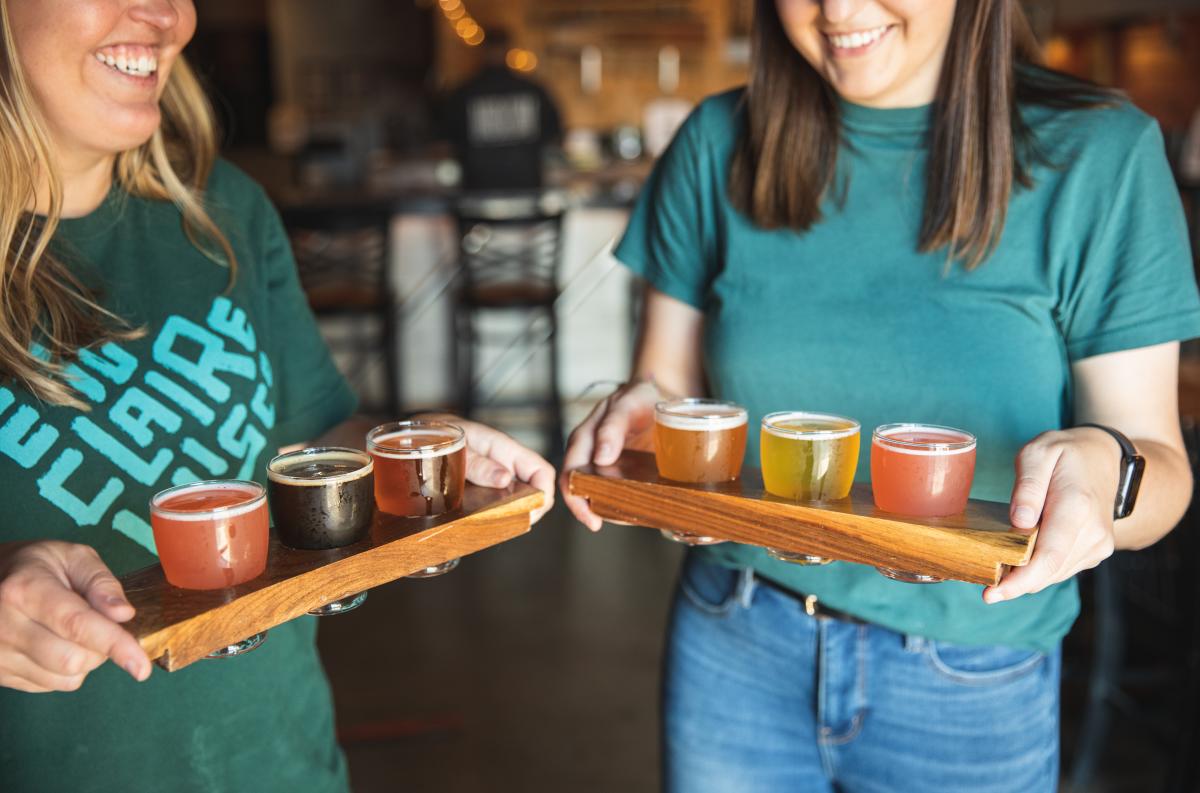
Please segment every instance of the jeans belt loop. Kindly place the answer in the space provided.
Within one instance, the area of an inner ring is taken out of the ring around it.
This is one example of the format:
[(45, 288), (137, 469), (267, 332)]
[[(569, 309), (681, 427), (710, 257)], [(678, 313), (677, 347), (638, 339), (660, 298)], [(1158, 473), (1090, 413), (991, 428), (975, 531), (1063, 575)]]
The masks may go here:
[(739, 580), (737, 586), (737, 600), (743, 608), (751, 608), (753, 601), (753, 597), (755, 589), (757, 583), (753, 568), (745, 567), (740, 571)]
[(803, 602), (805, 611), (808, 616), (813, 617), (817, 617), (817, 605), (818, 601), (817, 596), (810, 594), (804, 596)]

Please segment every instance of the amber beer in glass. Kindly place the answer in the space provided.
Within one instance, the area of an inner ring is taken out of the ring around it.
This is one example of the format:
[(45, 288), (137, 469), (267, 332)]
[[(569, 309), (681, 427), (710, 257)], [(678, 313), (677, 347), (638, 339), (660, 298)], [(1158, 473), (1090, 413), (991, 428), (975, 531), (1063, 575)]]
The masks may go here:
[[(961, 514), (966, 508), (973, 479), (976, 455), (976, 437), (963, 430), (931, 424), (888, 424), (877, 427), (873, 434), (870, 460), (873, 497), (877, 508), (884, 511), (916, 517), (942, 517)], [(923, 583), (941, 581), (938, 577), (909, 573), (888, 568), (877, 568), (886, 576), (905, 581)]]
[(747, 435), (747, 414), (745, 409), (731, 402), (688, 398), (657, 403), (655, 412), (654, 448), (658, 472), (663, 478), (690, 483), (715, 483), (733, 481), (739, 476), (743, 461)]
[[(747, 414), (744, 408), (730, 402), (706, 399), (688, 398), (657, 403), (655, 411), (654, 443), (656, 464), (660, 477), (690, 483), (716, 483), (733, 481), (740, 475), (747, 437)], [(674, 541), (690, 545), (706, 545), (724, 542), (717, 538), (680, 531), (662, 531), (663, 536)]]
[(220, 589), (249, 581), (262, 573), (266, 565), (269, 536), (269, 518), (265, 490), (256, 482), (235, 480), (195, 482), (161, 491), (151, 499), (151, 525), (157, 551), (167, 582), (174, 586), (187, 589)]
[(367, 446), (375, 465), (375, 497), (379, 509), (385, 513), (405, 517), (435, 516), (461, 507), (465, 487), (466, 449), (465, 435), (461, 428), (444, 422), (413, 420), (385, 424), (371, 430), (367, 436)]
[[(832, 501), (846, 498), (850, 492), (857, 466), (860, 443), (860, 425), (856, 420), (829, 414), (792, 411), (768, 414), (762, 421), (760, 437), (761, 465), (765, 491), (773, 495), (795, 501), (808, 502)], [(825, 564), (832, 560), (819, 556), (768, 548), (768, 553), (775, 558), (798, 564)]]

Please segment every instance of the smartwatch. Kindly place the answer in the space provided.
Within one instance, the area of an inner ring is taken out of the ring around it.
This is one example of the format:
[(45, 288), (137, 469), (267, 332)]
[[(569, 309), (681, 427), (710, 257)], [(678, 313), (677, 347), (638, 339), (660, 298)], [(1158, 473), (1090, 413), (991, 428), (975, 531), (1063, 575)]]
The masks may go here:
[(1136, 448), (1124, 434), (1111, 427), (1093, 423), (1083, 423), (1075, 426), (1100, 429), (1113, 437), (1121, 447), (1120, 474), (1114, 504), (1114, 520), (1128, 517), (1133, 511), (1145, 467), (1145, 458), (1137, 453)]

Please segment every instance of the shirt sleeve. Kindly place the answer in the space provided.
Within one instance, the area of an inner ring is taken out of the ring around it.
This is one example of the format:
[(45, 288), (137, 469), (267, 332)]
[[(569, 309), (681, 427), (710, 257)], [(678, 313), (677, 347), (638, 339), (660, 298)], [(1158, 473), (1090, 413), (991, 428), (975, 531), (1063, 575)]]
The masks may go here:
[(311, 440), (351, 416), (357, 407), (357, 398), (337, 368), (321, 335), (300, 284), (289, 240), (278, 213), (270, 206), (262, 255), (267, 280), (268, 312), (270, 319), (269, 352), (276, 397), (276, 439), (279, 446)]
[(1096, 184), (1097, 194), (1108, 202), (1107, 210), (1096, 213), (1100, 221), (1080, 225), (1088, 230), (1082, 235), (1078, 270), (1064, 290), (1060, 316), (1069, 358), (1073, 361), (1108, 353), (1200, 336), (1200, 302), (1180, 198), (1167, 160), (1162, 135), (1156, 122), (1148, 118), (1120, 168), (1114, 189), (1106, 190)]
[(698, 108), (684, 123), (653, 169), (636, 202), (623, 237), (614, 251), (617, 259), (660, 291), (703, 311), (716, 269), (712, 241), (707, 230), (712, 224), (704, 222), (705, 214), (712, 206), (711, 179), (703, 177), (708, 168), (701, 132), (700, 113)]

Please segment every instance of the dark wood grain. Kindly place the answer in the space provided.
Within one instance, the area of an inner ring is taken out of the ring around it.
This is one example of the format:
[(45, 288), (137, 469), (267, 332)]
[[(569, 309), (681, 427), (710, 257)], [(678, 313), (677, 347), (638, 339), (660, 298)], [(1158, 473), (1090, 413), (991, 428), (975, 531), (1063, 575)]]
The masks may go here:
[(168, 585), (158, 564), (129, 574), (121, 578), (127, 596), (138, 612), (128, 626), (149, 656), (169, 671), (177, 670), (220, 648), (287, 621), (334, 600), (384, 584), (420, 570), (497, 545), (530, 531), (530, 513), (543, 505), (543, 493), (523, 483), (505, 489), (492, 489), (467, 485), (463, 509), (434, 518), (408, 519), (377, 513), (368, 538), (354, 545), (327, 551), (294, 550), (283, 546), (272, 536), (266, 571), (254, 580), (224, 590), (185, 590)]
[(759, 470), (745, 467), (738, 481), (716, 485), (692, 485), (659, 478), (652, 454), (627, 451), (614, 466), (589, 466), (570, 472), (570, 492), (588, 498), (594, 512), (607, 519), (659, 529), (687, 532), (754, 545), (983, 584), (996, 584), (1007, 565), (1019, 566), (1028, 563), (1037, 533), (1016, 530), (1009, 524), (1007, 504), (972, 500), (964, 514), (947, 518), (914, 518), (890, 514), (875, 509), (869, 485), (856, 483), (849, 498), (839, 502), (803, 504), (772, 496), (764, 491)]

